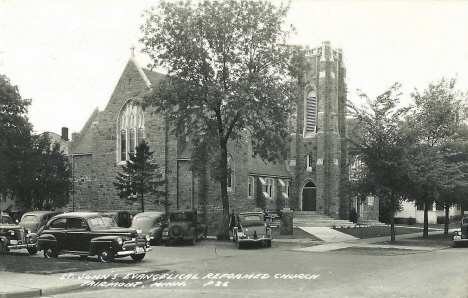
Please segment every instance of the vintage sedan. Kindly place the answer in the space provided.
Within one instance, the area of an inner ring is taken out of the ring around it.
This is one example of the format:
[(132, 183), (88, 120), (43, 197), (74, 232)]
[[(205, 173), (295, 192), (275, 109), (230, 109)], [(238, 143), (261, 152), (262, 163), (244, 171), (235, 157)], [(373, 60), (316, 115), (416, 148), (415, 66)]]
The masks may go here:
[(131, 228), (137, 230), (139, 235), (149, 235), (150, 237), (151, 245), (160, 245), (162, 242), (162, 234), (164, 229), (167, 225), (167, 218), (164, 212), (151, 211), (147, 212), (140, 213), (134, 216), (132, 223)]
[(59, 214), (62, 212), (46, 211), (33, 211), (23, 214), (23, 215), (19, 224), (31, 233), (35, 233), (43, 226), (54, 216)]
[(198, 212), (195, 210), (182, 210), (178, 211), (174, 211), (170, 212), (169, 217), (168, 227), (164, 228), (162, 238), (166, 245), (170, 245), (175, 242), (181, 240), (190, 240), (191, 245), (195, 245), (198, 239), (205, 239), (207, 236), (207, 229), (206, 225), (198, 221)]
[(149, 237), (144, 238), (140, 238), (135, 230), (126, 228), (112, 228), (107, 226), (99, 213), (91, 212), (71, 212), (58, 215), (51, 219), (42, 229), (38, 237), (38, 250), (43, 250), (45, 258), (56, 258), (60, 254), (74, 254), (79, 255), (83, 258), (96, 255), (101, 262), (111, 262), (117, 257), (121, 257), (130, 256), (133, 260), (140, 261), (145, 257), (146, 252), (151, 250), (149, 242)]
[(265, 221), (265, 217), (263, 212), (243, 212), (238, 215), (236, 219), (236, 224), (233, 228), (233, 241), (237, 242), (237, 246), (240, 250), (246, 243), (261, 243), (267, 247), (271, 247), (272, 236), (271, 229)]
[(12, 219), (7, 215), (1, 213), (0, 232), (0, 254), (4, 254), (8, 251), (12, 249), (21, 249), (26, 248), (30, 254), (37, 254), (37, 248), (36, 235), (33, 233), (28, 233), (26, 229), (23, 227), (14, 223)]
[(463, 245), (464, 244), (468, 244), (468, 217), (464, 217), (461, 221), (460, 226), (460, 230), (456, 231), (453, 232), (452, 238), (455, 247), (459, 247)]

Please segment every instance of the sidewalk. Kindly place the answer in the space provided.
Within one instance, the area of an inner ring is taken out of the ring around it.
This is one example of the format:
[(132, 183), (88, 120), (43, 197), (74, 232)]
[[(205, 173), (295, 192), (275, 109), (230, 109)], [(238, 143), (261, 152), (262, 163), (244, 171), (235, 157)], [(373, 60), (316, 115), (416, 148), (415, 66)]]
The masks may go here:
[[(296, 251), (319, 252), (324, 252), (336, 250), (353, 247), (385, 248), (402, 249), (406, 250), (429, 251), (442, 249), (439, 247), (430, 247), (408, 246), (385, 244), (378, 244), (391, 241), (391, 236), (362, 239), (347, 235), (345, 235), (352, 238), (345, 239), (348, 237), (340, 236), (337, 237), (342, 237), (343, 241), (335, 241), (337, 234), (335, 233), (345, 234), (332, 229), (319, 231), (324, 234), (324, 239), (316, 235), (324, 241), (323, 245), (293, 249)], [(420, 237), (421, 233), (413, 233), (409, 234), (398, 235), (396, 240), (402, 240)], [(443, 231), (430, 231), (429, 235), (439, 234), (443, 234)], [(310, 229), (318, 229), (316, 228), (301, 228), (311, 233), (315, 232)], [(450, 233), (457, 229), (453, 229), (448, 231)], [(331, 241), (327, 241), (326, 239), (332, 239)]]

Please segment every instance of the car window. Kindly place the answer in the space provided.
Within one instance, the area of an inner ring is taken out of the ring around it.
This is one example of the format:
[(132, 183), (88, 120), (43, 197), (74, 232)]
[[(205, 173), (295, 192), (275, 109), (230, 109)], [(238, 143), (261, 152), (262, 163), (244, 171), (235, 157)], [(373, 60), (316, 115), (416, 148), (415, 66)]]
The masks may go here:
[(118, 227), (117, 223), (115, 221), (112, 217), (104, 216), (102, 218), (106, 225), (110, 227)]
[(193, 219), (193, 215), (190, 213), (175, 213), (170, 215), (170, 220), (173, 221), (184, 221), (191, 220)]
[(105, 223), (101, 217), (96, 217), (88, 219), (88, 222), (89, 224), (92, 229), (105, 228), (107, 227)]
[(67, 221), (67, 229), (72, 230), (80, 230), (87, 229), (87, 225), (86, 220), (79, 218), (69, 218)]
[(36, 215), (24, 215), (22, 219), (20, 220), (22, 221), (26, 221), (24, 222), (31, 221), (36, 221), (36, 217), (37, 219)]
[(67, 223), (66, 218), (61, 218), (54, 220), (50, 225), (50, 229), (66, 229)]
[(13, 223), (12, 219), (8, 216), (2, 216), (1, 219), (1, 223), (4, 224), (13, 224)]
[(134, 221), (138, 222), (142, 222), (150, 220), (150, 217), (146, 216), (142, 216), (134, 218)]
[(244, 219), (246, 221), (259, 221), (261, 220), (261, 216), (259, 215), (247, 215), (249, 216), (245, 216)]

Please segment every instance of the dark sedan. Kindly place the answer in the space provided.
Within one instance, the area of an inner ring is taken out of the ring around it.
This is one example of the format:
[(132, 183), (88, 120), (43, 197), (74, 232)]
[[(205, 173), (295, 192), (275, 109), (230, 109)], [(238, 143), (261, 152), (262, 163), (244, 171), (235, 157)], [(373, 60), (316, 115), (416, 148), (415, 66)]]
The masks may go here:
[(38, 236), (38, 250), (43, 250), (45, 258), (55, 258), (60, 254), (75, 254), (84, 257), (97, 255), (100, 261), (105, 262), (111, 262), (117, 257), (122, 257), (129, 256), (134, 260), (139, 261), (143, 259), (147, 251), (151, 250), (149, 243), (149, 237), (139, 238), (135, 230), (126, 228), (112, 228), (107, 226), (99, 213), (91, 212), (74, 212), (70, 213), (65, 213), (54, 217), (45, 225)]

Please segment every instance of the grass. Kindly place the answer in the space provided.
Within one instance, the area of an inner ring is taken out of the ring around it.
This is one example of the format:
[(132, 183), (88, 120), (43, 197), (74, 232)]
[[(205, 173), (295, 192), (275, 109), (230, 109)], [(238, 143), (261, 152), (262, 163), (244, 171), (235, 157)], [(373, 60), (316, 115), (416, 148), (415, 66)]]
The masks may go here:
[[(379, 237), (383, 237), (390, 236), (391, 234), (390, 226), (377, 226), (373, 227), (367, 227), (345, 228), (339, 228), (335, 230), (358, 238), (363, 239)], [(421, 233), (422, 236), (422, 230), (417, 227), (395, 227), (396, 235), (410, 234), (415, 233)]]
[(114, 263), (102, 263), (98, 261), (96, 257), (91, 257), (83, 261), (79, 256), (62, 255), (55, 259), (47, 259), (43, 257), (31, 256), (26, 252), (14, 251), (0, 256), (0, 270), (5, 271), (21, 273), (48, 274), (85, 271), (121, 267), (132, 266), (136, 263), (130, 258), (126, 258), (116, 259)]
[(383, 244), (399, 245), (404, 246), (412, 246), (435, 247), (446, 247), (453, 246), (452, 235), (451, 233), (447, 234), (438, 234), (430, 235), (426, 238), (420, 237), (408, 239), (398, 240), (398, 237), (396, 237), (396, 241), (393, 243), (389, 242), (384, 242)]

